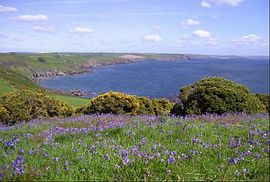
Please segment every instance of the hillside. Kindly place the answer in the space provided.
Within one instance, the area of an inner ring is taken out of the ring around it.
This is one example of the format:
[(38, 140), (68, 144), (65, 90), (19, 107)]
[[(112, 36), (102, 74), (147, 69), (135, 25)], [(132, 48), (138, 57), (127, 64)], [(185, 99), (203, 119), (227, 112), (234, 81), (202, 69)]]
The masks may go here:
[(248, 115), (240, 114), (189, 116), (183, 118), (155, 116), (136, 116), (138, 117), (107, 115), (84, 115), (61, 119), (57, 118), (31, 121), (27, 123), (22, 123), (11, 126), (0, 127), (0, 156), (0, 166), (1, 170), (0, 180), (7, 181), (49, 181), (53, 180), (62, 181), (106, 181), (110, 180), (117, 181), (223, 181), (267, 181), (269, 174), (269, 135), (268, 115)]
[[(114, 53), (68, 53), (70, 52), (62, 53), (16, 53), (0, 53), (0, 86), (1, 84), (0, 93), (0, 98), (6, 93), (12, 91), (24, 88), (42, 90), (46, 92), (47, 94), (60, 99), (72, 105), (76, 106), (80, 106), (85, 104), (89, 101), (86, 99), (68, 96), (62, 94), (49, 91), (46, 91), (37, 84), (33, 80), (42, 78), (58, 76), (69, 74), (76, 74), (90, 71), (93, 67), (101, 65), (106, 65), (124, 63), (129, 63), (140, 60), (145, 59), (172, 60), (170, 59), (179, 60), (186, 60), (189, 58), (187, 56), (179, 54), (180, 55), (172, 54), (136, 54)], [(129, 59), (131, 55), (132, 59)]]

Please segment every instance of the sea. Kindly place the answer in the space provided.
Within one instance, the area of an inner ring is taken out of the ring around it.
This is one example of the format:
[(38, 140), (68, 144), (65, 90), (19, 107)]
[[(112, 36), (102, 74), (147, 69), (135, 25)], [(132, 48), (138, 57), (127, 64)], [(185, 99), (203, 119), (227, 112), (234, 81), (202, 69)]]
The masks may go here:
[(110, 91), (117, 91), (140, 96), (147, 96), (151, 98), (170, 98), (178, 95), (180, 88), (201, 80), (202, 78), (215, 76), (222, 77), (247, 86), (252, 92), (269, 94), (269, 59), (195, 59), (191, 60), (176, 60), (169, 61), (149, 60), (139, 61), (135, 63), (125, 64), (120, 64), (96, 67), (95, 69), (83, 74), (77, 75), (71, 75), (51, 78), (39, 81), (40, 85), (46, 88), (55, 90), (68, 91), (77, 89), (86, 92), (86, 97), (94, 97), (99, 94)]

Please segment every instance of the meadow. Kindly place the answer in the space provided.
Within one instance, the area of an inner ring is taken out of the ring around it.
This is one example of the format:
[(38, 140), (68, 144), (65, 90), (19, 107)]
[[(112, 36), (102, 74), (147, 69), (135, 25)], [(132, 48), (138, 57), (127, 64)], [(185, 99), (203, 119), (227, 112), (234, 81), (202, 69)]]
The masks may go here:
[(31, 181), (36, 180), (98, 180), (103, 181), (108, 180), (121, 181), (132, 180), (139, 181), (146, 180), (150, 181), (177, 180), (201, 180), (212, 180), (229, 181), (233, 180), (256, 181), (267, 181), (269, 177), (269, 114), (248, 115), (243, 113), (234, 114), (190, 116), (182, 117), (157, 116), (99, 115), (83, 115), (66, 118), (54, 118), (38, 120), (7, 126), (0, 126), (0, 181), (21, 180)]

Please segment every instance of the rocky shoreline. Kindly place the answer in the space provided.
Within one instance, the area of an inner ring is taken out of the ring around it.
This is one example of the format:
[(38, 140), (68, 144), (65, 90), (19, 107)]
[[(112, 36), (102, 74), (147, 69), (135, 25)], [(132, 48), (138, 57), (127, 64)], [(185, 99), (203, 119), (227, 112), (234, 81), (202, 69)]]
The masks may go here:
[(33, 71), (31, 78), (34, 82), (35, 81), (52, 78), (53, 77), (57, 77), (73, 75), (81, 74), (86, 73), (93, 71), (96, 67), (113, 65), (120, 64), (125, 64), (136, 63), (136, 62), (145, 60), (150, 59), (154, 59), (160, 61), (172, 61), (183, 60), (187, 61), (191, 59), (187, 56), (181, 55), (173, 55), (160, 57), (146, 58), (142, 56), (127, 54), (128, 55), (121, 56), (116, 60), (113, 62), (103, 63), (98, 63), (91, 61), (85, 64), (78, 68), (75, 68), (75, 70), (65, 72), (56, 70), (42, 71)]

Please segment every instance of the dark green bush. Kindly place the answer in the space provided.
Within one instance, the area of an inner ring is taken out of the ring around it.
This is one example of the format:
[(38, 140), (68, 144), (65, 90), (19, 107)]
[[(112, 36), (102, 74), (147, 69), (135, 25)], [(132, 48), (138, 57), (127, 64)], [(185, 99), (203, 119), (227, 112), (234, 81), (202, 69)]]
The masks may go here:
[(122, 114), (126, 114), (137, 115), (140, 105), (139, 101), (137, 100), (135, 96), (133, 96), (118, 92), (109, 92), (100, 95), (90, 100), (90, 104), (86, 111), (86, 113), (90, 114), (91, 113), (103, 113)]
[(181, 103), (175, 103), (173, 106), (172, 111), (171, 109), (171, 114), (176, 115), (184, 115), (185, 112), (184, 111), (183, 104)]
[(270, 102), (270, 96), (265, 94), (256, 94), (256, 95), (265, 106), (267, 111), (268, 111), (269, 114), (270, 112), (270, 106), (269, 108)]
[(265, 111), (265, 107), (255, 95), (251, 93), (249, 89), (243, 85), (239, 84), (233, 82), (220, 77), (209, 77), (188, 86), (181, 88), (179, 96), (184, 108), (184, 114), (195, 114), (214, 113), (221, 114), (227, 112), (239, 112), (256, 113)]
[(6, 117), (4, 113), (8, 113), (8, 119), (4, 122), (12, 124), (22, 121), (27, 121), (32, 119), (48, 117), (57, 116), (69, 116), (73, 114), (73, 108), (69, 106), (61, 101), (47, 97), (46, 97), (44, 93), (36, 91), (24, 90), (20, 90), (22, 91), (17, 91), (5, 94), (1, 99), (0, 103), (3, 109), (2, 110), (0, 118), (2, 117)]

